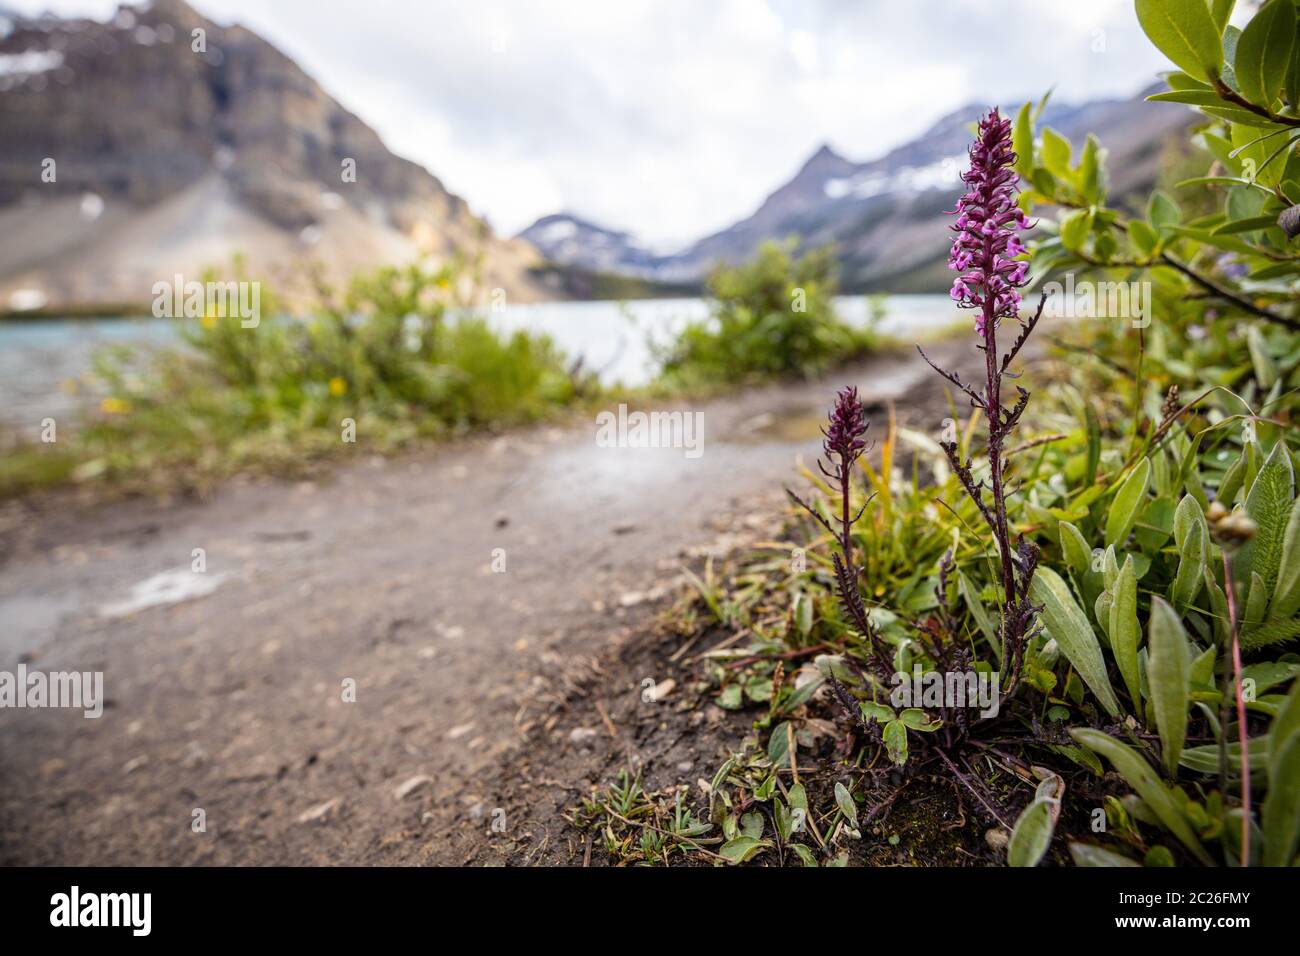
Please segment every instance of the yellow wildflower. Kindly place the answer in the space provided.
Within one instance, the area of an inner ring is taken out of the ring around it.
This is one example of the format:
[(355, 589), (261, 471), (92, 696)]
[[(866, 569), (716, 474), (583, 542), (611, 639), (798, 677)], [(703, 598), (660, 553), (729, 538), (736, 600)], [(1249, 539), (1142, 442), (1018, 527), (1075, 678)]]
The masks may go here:
[(330, 395), (337, 397), (344, 395), (347, 390), (347, 382), (341, 377), (335, 376), (329, 380), (328, 386)]
[(103, 413), (111, 415), (120, 414), (125, 414), (130, 411), (131, 405), (129, 401), (113, 397), (106, 397), (101, 400), (100, 406)]

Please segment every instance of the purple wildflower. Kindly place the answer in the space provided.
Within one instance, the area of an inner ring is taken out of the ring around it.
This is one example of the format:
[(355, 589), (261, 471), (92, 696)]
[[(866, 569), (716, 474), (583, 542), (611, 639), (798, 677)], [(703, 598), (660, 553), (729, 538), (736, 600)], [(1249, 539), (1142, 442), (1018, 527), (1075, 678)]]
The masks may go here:
[(829, 415), (829, 427), (823, 428), (824, 440), (823, 447), (826, 454), (833, 462), (835, 457), (840, 458), (840, 467), (846, 472), (867, 447), (865, 436), (868, 427), (863, 406), (859, 399), (856, 387), (846, 386), (838, 392), (834, 408)]
[(961, 176), (970, 189), (958, 200), (949, 268), (960, 273), (951, 290), (951, 297), (963, 308), (980, 309), (975, 331), (985, 339), (1002, 317), (1017, 316), (1021, 303), (1020, 288), (1026, 284), (1028, 263), (1017, 259), (1026, 251), (1015, 231), (1027, 229), (1031, 225), (1016, 204), (1017, 176), (1013, 168), (1017, 156), (1012, 149), (1012, 123), (995, 108), (980, 120), (977, 139), (969, 149), (970, 169)]

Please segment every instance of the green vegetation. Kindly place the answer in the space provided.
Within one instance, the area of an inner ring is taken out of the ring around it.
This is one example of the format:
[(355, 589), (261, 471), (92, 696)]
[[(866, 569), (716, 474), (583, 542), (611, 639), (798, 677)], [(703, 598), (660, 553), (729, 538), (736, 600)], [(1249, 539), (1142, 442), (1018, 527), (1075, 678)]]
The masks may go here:
[(7, 452), (0, 467), (0, 494), (12, 494), (66, 480), (107, 479), (122, 487), (200, 487), (233, 472), (298, 473), (320, 458), (358, 448), (348, 434), (362, 437), (367, 451), (387, 451), (419, 438), (536, 421), (592, 394), (592, 379), (570, 377), (561, 355), (546, 337), (519, 332), (501, 337), (479, 316), (460, 317), (453, 290), (458, 276), (451, 267), (435, 271), (414, 266), (358, 277), (336, 301), (332, 298), (308, 320), (279, 317), (264, 285), (261, 322), (246, 329), (236, 317), (182, 319), (187, 350), (164, 350), (144, 360), (123, 346), (98, 354), (93, 377), (108, 391), (99, 408), (76, 430), (61, 430), (57, 443), (24, 445)]
[[(1024, 383), (1035, 392), (1006, 457), (1010, 535), (1026, 543), (1016, 561), (1037, 560), (1028, 594), (1036, 613), (1021, 666), (1006, 660), (1006, 600), (997, 547), (966, 485), (932, 436), (877, 425), (879, 465), (860, 459), (847, 510), (860, 513), (844, 543), (835, 532), (841, 488), (806, 470), (816, 516), (791, 520), (786, 541), (750, 555), (723, 577), (697, 578), (699, 627), (724, 635), (707, 659), (719, 707), (752, 710), (755, 732), (715, 775), (706, 817), (727, 839), (715, 852), (731, 861), (842, 863), (890, 840), (891, 811), (936, 775), (950, 783), (960, 820), (989, 831), (988, 846), (1013, 865), (1300, 864), (1300, 527), (1295, 419), (1300, 376), (1296, 202), (1300, 202), (1300, 70), (1293, 3), (1271, 0), (1241, 32), (1225, 24), (1232, 4), (1138, 0), (1139, 17), (1152, 39), (1177, 65), (1164, 98), (1199, 108), (1194, 146), (1215, 163), (1131, 218), (1106, 205), (1105, 149), (1091, 137), (1078, 156), (1056, 131), (1036, 128), (1038, 109), (1022, 108), (1014, 132), (1024, 207), (1048, 234), (1029, 253), (1033, 274), (1067, 275), (1094, 298), (1058, 302), (1057, 347)], [(896, 674), (944, 675), (953, 667), (1002, 676), (999, 713), (983, 718), (940, 701), (899, 706), (874, 671), (881, 646)], [(977, 486), (991, 477), (978, 412), (964, 417), (954, 403), (941, 441), (955, 443)], [(870, 620), (865, 634), (839, 591), (838, 563), (857, 567), (851, 584)], [(810, 826), (788, 826), (796, 785)]]
[(660, 343), (657, 350), (662, 366), (661, 385), (694, 390), (732, 385), (776, 376), (815, 375), (836, 363), (871, 352), (879, 343), (873, 330), (855, 328), (837, 317), (831, 301), (836, 292), (836, 264), (832, 248), (821, 248), (794, 259), (792, 247), (766, 242), (751, 263), (734, 267), (720, 265), (709, 278), (708, 291), (712, 306), (708, 318), (688, 324), (671, 343)]

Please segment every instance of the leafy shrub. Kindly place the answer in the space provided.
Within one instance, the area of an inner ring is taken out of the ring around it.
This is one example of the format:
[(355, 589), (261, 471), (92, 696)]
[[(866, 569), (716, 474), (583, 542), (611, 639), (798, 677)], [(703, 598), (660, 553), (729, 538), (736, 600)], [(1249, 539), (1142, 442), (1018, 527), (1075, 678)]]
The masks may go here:
[(857, 329), (838, 318), (831, 303), (836, 290), (836, 263), (831, 248), (821, 248), (794, 259), (791, 246), (765, 242), (751, 262), (740, 266), (719, 266), (708, 279), (711, 313), (706, 319), (686, 324), (673, 342), (657, 345), (664, 383), (694, 388), (737, 383), (766, 377), (816, 374), (833, 363), (874, 349), (877, 339), (870, 329)]
[(307, 319), (276, 316), (273, 297), (263, 293), (263, 320), (246, 329), (236, 317), (184, 320), (185, 349), (162, 350), (143, 365), (132, 349), (119, 346), (98, 353), (93, 374), (109, 395), (78, 431), (54, 444), (15, 449), (0, 472), (0, 492), (12, 493), (56, 480), (106, 478), (142, 484), (202, 485), (237, 470), (299, 472), (320, 456), (355, 446), (341, 442), (343, 420), (351, 418), (368, 451), (385, 451), (421, 436), (442, 436), (469, 429), (531, 423), (577, 400), (596, 386), (590, 378), (573, 379), (549, 337), (521, 332), (501, 336), (481, 317), (463, 314), (452, 297), (457, 273), (450, 267), (435, 271), (414, 266), (384, 269), (355, 279), (337, 302), (332, 299)]

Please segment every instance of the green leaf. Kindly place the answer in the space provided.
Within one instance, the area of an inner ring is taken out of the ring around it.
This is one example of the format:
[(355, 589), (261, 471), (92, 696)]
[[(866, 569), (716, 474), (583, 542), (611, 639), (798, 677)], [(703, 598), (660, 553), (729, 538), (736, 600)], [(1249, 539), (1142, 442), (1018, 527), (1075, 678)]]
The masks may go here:
[(785, 802), (778, 796), (773, 799), (773, 813), (776, 829), (782, 841), (788, 841), (793, 832), (793, 817)]
[(1266, 740), (1266, 750), (1267, 764), (1270, 776), (1275, 775), (1283, 744), (1300, 730), (1300, 683), (1296, 681), (1276, 716), (1272, 720)]
[(1060, 224), (1060, 237), (1065, 248), (1071, 251), (1081, 251), (1093, 224), (1093, 215), (1090, 209), (1078, 209), (1072, 211), (1063, 218)]
[(792, 848), (799, 857), (804, 867), (819, 867), (816, 858), (810, 849), (802, 844), (792, 844)]
[(1150, 478), (1151, 464), (1149, 458), (1143, 458), (1130, 472), (1119, 488), (1111, 504), (1106, 523), (1104, 542), (1107, 546), (1123, 544), (1137, 519), (1145, 500)]
[(1031, 103), (1025, 102), (1019, 111), (1013, 130), (1013, 148), (1017, 157), (1015, 166), (1016, 170), (1022, 177), (1029, 179), (1032, 174), (1034, 161), (1033, 150), (1033, 120), (1031, 114)]
[(1045, 798), (1037, 798), (1030, 803), (1017, 820), (1008, 844), (1008, 865), (1015, 867), (1036, 867), (1049, 848), (1054, 829), (1053, 806), (1057, 801)]
[(1211, 13), (1216, 25), (1221, 32), (1226, 28), (1230, 19), (1235, 4), (1235, 0), (1210, 0)]
[(1300, 839), (1300, 730), (1291, 734), (1280, 750), (1270, 775), (1268, 792), (1264, 800), (1261, 813), (1264, 837), (1263, 865), (1275, 867), (1289, 866), (1295, 857), (1297, 844)]
[(795, 596), (793, 607), (793, 616), (796, 628), (801, 637), (807, 638), (811, 632), (814, 620), (814, 611), (813, 602), (809, 595), (801, 592)]
[(1142, 714), (1142, 703), (1138, 663), (1139, 625), (1137, 611), (1137, 578), (1132, 557), (1127, 557), (1112, 591), (1112, 601), (1109, 611), (1109, 624), (1107, 630), (1113, 654), (1134, 706), (1135, 713)]
[(1142, 256), (1151, 256), (1159, 239), (1154, 229), (1143, 220), (1139, 219), (1132, 219), (1127, 225), (1127, 230), (1130, 241), (1136, 251)]
[(1141, 867), (1141, 864), (1128, 857), (1104, 848), (1082, 843), (1073, 842), (1068, 845), (1071, 856), (1076, 866), (1081, 867)]
[(739, 864), (746, 862), (764, 849), (772, 845), (769, 841), (757, 839), (749, 836), (737, 836), (723, 845), (718, 851), (720, 855), (730, 863)]
[(1286, 618), (1294, 614), (1300, 607), (1300, 497), (1292, 504), (1286, 528), (1284, 532), (1278, 575), (1271, 607), (1273, 616)]
[(1262, 388), (1271, 388), (1279, 375), (1279, 371), (1268, 350), (1263, 334), (1257, 326), (1253, 325), (1247, 328), (1247, 342), (1249, 351), (1257, 380)]
[(773, 768), (782, 768), (790, 765), (790, 739), (793, 735), (788, 732), (791, 726), (789, 722), (782, 722), (773, 729), (768, 743), (768, 755)]
[(1044, 166), (1058, 179), (1068, 179), (1070, 174), (1071, 145), (1069, 140), (1050, 128), (1044, 128), (1042, 135), (1042, 157)]
[(1294, 0), (1269, 0), (1244, 28), (1238, 42), (1234, 64), (1234, 72), (1240, 91), (1245, 98), (1258, 105), (1270, 108), (1275, 104), (1284, 82), (1290, 64), (1296, 29), (1296, 18)]
[(1271, 228), (1277, 225), (1276, 216), (1268, 215), (1247, 217), (1240, 219), (1228, 220), (1211, 230), (1212, 235), (1223, 235), (1257, 231), (1263, 229)]
[(1088, 441), (1086, 485), (1090, 486), (1094, 483), (1100, 458), (1101, 445), (1100, 434), (1100, 423), (1091, 402), (1084, 400), (1084, 415)]
[(892, 762), (899, 766), (905, 765), (908, 754), (906, 727), (900, 720), (894, 720), (885, 724), (882, 734), (888, 755)]
[(1001, 646), (997, 639), (997, 631), (996, 626), (987, 608), (979, 598), (978, 593), (964, 573), (958, 570), (958, 588), (964, 602), (982, 633), (997, 654), (1001, 654)]
[(1079, 163), (1078, 173), (1080, 188), (1086, 200), (1094, 204), (1100, 204), (1105, 199), (1106, 181), (1104, 162), (1107, 154), (1094, 134), (1089, 133), (1086, 138), (1084, 147)]
[(856, 830), (858, 826), (857, 809), (850, 793), (842, 783), (836, 782), (834, 788), (834, 795), (837, 806), (851, 827)]
[(1066, 584), (1055, 571), (1047, 567), (1040, 567), (1031, 582), (1031, 600), (1043, 607), (1042, 616), (1044, 623), (1052, 638), (1105, 709), (1112, 716), (1118, 716), (1120, 709), (1107, 675), (1100, 645), (1084, 611), (1078, 605)]
[(1251, 485), (1245, 501), (1245, 511), (1258, 527), (1254, 537), (1239, 548), (1233, 560), (1233, 570), (1241, 579), (1246, 579), (1250, 571), (1258, 573), (1271, 592), (1278, 578), (1288, 519), (1295, 497), (1293, 467), (1285, 442), (1279, 439)]
[(1157, 232), (1162, 234), (1167, 230), (1177, 226), (1181, 220), (1181, 212), (1176, 202), (1161, 191), (1154, 191), (1148, 201), (1147, 218), (1152, 226)]
[(1180, 619), (1172, 607), (1159, 597), (1153, 597), (1149, 625), (1147, 670), (1149, 690), (1165, 763), (1171, 776), (1175, 774), (1185, 740), (1190, 691), (1190, 647)]
[[(1184, 749), (1179, 760), (1180, 766), (1198, 772), (1209, 774), (1217, 774), (1220, 768), (1219, 759), (1219, 747), (1217, 743), (1188, 748)], [(1248, 747), (1252, 768), (1257, 768), (1265, 762), (1268, 737), (1249, 738)], [(1232, 741), (1227, 743), (1226, 752), (1228, 766), (1231, 771), (1239, 773), (1241, 765), (1241, 749), (1239, 741)]]
[(1225, 101), (1215, 92), (1210, 89), (1187, 89), (1161, 92), (1147, 96), (1145, 100), (1153, 102), (1171, 102), (1197, 106), (1218, 105), (1224, 105)]
[(1174, 523), (1174, 535), (1180, 558), (1178, 568), (1170, 589), (1171, 600), (1180, 611), (1184, 611), (1193, 604), (1200, 592), (1208, 562), (1208, 548), (1209, 544), (1208, 527), (1201, 505), (1192, 495), (1186, 495), (1181, 499), (1175, 512)]
[(1222, 28), (1216, 23), (1205, 0), (1135, 0), (1136, 12), (1140, 24), (1152, 43), (1176, 65), (1189, 75), (1202, 80), (1209, 79), (1211, 75), (1221, 73), (1223, 64)]
[(1083, 535), (1072, 522), (1061, 520), (1058, 530), (1062, 551), (1068, 566), (1077, 577), (1081, 577), (1087, 574), (1091, 567), (1092, 554)]
[(906, 708), (899, 713), (898, 718), (907, 728), (923, 732), (934, 732), (942, 726), (942, 722), (937, 720), (932, 721), (923, 710), (916, 708)]
[(1212, 865), (1212, 860), (1201, 844), (1175, 796), (1160, 780), (1141, 756), (1127, 745), (1097, 730), (1089, 728), (1075, 728), (1069, 731), (1075, 740), (1107, 759), (1136, 792), (1164, 826), (1205, 865)]

